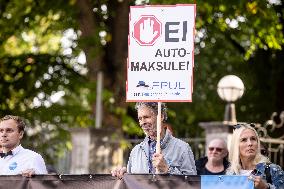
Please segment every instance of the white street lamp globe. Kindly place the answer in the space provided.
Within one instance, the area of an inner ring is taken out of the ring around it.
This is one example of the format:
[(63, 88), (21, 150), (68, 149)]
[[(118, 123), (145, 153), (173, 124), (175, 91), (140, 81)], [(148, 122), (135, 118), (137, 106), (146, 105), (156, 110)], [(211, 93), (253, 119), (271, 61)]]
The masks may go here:
[(221, 99), (227, 102), (233, 102), (241, 98), (244, 92), (244, 85), (241, 79), (238, 77), (234, 75), (229, 75), (225, 76), (218, 82), (217, 89), (218, 94)]

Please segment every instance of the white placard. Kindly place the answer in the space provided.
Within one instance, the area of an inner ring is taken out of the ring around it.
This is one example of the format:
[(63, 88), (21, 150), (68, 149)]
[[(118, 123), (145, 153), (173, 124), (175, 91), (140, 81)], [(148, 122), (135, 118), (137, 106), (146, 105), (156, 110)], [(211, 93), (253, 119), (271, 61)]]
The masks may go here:
[(127, 68), (126, 97), (126, 101), (153, 101), (176, 102), (192, 102), (194, 54), (194, 42), (195, 16), (196, 8), (194, 4), (182, 4), (184, 5), (160, 6), (133, 6), (130, 8), (129, 33), (129, 46)]

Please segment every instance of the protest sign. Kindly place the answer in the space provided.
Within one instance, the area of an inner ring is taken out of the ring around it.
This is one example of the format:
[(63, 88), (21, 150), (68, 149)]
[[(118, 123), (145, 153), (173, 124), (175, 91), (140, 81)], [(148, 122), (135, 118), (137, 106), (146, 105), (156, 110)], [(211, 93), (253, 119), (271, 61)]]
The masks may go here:
[(126, 101), (130, 102), (137, 101), (191, 102), (192, 98), (194, 57), (194, 41), (195, 19), (195, 5), (183, 4), (184, 5), (152, 6), (133, 6), (130, 8), (129, 33), (129, 46), (127, 66)]

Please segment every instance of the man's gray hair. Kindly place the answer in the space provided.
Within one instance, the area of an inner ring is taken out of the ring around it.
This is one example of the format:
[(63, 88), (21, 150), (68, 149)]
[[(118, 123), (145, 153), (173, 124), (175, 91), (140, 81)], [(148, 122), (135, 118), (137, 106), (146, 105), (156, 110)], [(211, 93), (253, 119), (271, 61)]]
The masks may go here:
[[(137, 102), (135, 106), (135, 110), (136, 108), (137, 112), (139, 108), (145, 106), (143, 107), (147, 107), (151, 109), (152, 109), (155, 114), (158, 115), (158, 102)], [(163, 118), (164, 123), (167, 119), (167, 108), (165, 103), (161, 103), (161, 113), (164, 119)]]

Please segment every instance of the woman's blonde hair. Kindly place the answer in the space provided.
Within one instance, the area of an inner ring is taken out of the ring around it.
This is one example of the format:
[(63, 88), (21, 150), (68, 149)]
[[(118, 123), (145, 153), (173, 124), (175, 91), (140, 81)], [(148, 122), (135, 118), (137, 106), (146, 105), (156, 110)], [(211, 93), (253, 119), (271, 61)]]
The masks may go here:
[(240, 143), (240, 137), (243, 131), (247, 129), (249, 129), (253, 131), (254, 132), (257, 139), (257, 152), (255, 157), (253, 161), (253, 164), (257, 165), (256, 164), (264, 162), (269, 162), (269, 159), (261, 154), (260, 151), (260, 140), (257, 132), (254, 128), (249, 125), (251, 124), (243, 124), (239, 125), (236, 126), (238, 126), (233, 132), (230, 145), (229, 152), (229, 158), (230, 166), (227, 170), (227, 174), (239, 174), (241, 169), (242, 169), (240, 158), (240, 151), (239, 147)]

